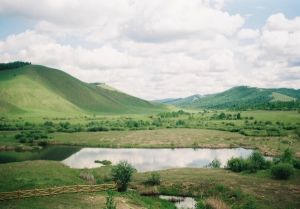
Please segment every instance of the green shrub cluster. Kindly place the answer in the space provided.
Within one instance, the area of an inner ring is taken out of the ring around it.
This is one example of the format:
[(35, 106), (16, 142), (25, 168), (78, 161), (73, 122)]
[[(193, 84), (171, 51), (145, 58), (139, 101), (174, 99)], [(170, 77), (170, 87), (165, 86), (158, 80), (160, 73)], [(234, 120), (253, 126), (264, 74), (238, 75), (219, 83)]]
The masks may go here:
[(152, 186), (156, 185), (160, 185), (161, 181), (161, 178), (159, 173), (157, 172), (152, 172), (148, 178), (145, 182), (145, 184), (152, 185)]
[(271, 161), (267, 161), (260, 152), (256, 151), (251, 154), (247, 159), (241, 158), (231, 158), (227, 163), (227, 169), (231, 170), (235, 172), (243, 172), (241, 171), (255, 172), (259, 170), (267, 169), (271, 168), (271, 175), (276, 179), (287, 179), (292, 176), (294, 172), (294, 168), (295, 168), (299, 169), (300, 165), (300, 161), (299, 159), (295, 159), (294, 154), (294, 152), (289, 148), (287, 148), (283, 153), (280, 158), (274, 158), (273, 160), (273, 164)]
[(267, 161), (262, 154), (258, 151), (254, 151), (247, 159), (241, 158), (234, 158), (230, 159), (227, 163), (227, 168), (235, 172), (247, 171), (252, 172), (256, 172), (256, 171), (270, 168), (271, 164), (271, 162)]
[(214, 168), (220, 168), (221, 167), (221, 163), (220, 160), (216, 159), (215, 158), (212, 162), (207, 165), (207, 167)]
[(271, 172), (272, 176), (276, 179), (287, 179), (294, 174), (294, 169), (292, 165), (288, 163), (279, 163), (277, 164), (273, 166), (272, 165)]
[[(45, 143), (48, 143), (44, 140), (48, 139), (48, 135), (46, 133), (36, 130), (38, 131), (23, 131), (20, 133), (15, 135), (15, 137), (20, 143), (24, 143), (28, 142), (29, 143), (33, 143), (34, 141), (41, 140), (38, 142), (41, 142), (41, 145), (45, 145)], [(40, 141), (43, 140), (45, 141)]]
[(293, 150), (289, 148), (286, 148), (283, 153), (279, 159), (274, 159), (274, 164), (271, 168), (271, 175), (276, 179), (287, 179), (291, 177), (294, 173), (294, 168), (299, 169), (300, 164), (300, 160), (295, 158), (295, 156)]
[(123, 192), (127, 190), (128, 185), (132, 178), (132, 176), (135, 171), (134, 167), (133, 167), (126, 161), (122, 161), (116, 165), (112, 170), (112, 178), (116, 184), (117, 186), (118, 191)]

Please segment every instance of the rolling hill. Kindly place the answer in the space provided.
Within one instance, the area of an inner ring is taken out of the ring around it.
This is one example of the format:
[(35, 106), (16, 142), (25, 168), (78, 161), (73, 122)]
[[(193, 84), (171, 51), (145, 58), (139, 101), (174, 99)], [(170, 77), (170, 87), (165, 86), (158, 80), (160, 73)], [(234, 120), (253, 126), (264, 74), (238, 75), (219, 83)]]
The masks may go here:
[(83, 113), (140, 113), (161, 111), (165, 107), (126, 94), (100, 85), (90, 84), (81, 81), (62, 71), (38, 65), (27, 64), (13, 69), (0, 70), (0, 113), (13, 113), (20, 114), (24, 113), (48, 115), (67, 114), (69, 115)]
[(299, 107), (300, 94), (300, 90), (290, 89), (286, 88), (270, 89), (259, 88), (244, 86), (239, 86), (230, 89), (226, 91), (220, 93), (202, 96), (200, 95), (194, 95), (189, 97), (178, 99), (159, 100), (155, 101), (165, 104), (169, 104), (184, 108), (191, 108), (195, 109), (200, 108), (210, 108), (221, 109), (225, 108), (244, 109), (250, 108), (251, 109), (265, 109), (280, 108)]

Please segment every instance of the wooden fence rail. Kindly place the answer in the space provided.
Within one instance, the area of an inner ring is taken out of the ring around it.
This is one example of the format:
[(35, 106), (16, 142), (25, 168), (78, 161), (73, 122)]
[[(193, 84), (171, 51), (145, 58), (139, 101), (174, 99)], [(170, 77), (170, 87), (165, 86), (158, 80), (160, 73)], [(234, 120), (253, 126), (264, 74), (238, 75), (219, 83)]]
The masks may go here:
[(60, 194), (67, 193), (91, 192), (95, 192), (108, 190), (109, 189), (113, 190), (116, 188), (114, 184), (101, 184), (97, 185), (76, 185), (66, 186), (54, 187), (50, 188), (38, 189), (22, 190), (10, 192), (0, 192), (0, 201), (14, 199), (18, 199), (30, 197), (41, 196), (47, 196)]

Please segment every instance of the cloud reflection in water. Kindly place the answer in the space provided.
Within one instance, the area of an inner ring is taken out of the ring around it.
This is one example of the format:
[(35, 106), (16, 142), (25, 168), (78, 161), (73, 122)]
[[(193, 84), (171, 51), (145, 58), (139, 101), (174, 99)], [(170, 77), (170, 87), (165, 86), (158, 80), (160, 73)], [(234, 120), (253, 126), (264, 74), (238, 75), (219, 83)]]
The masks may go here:
[(253, 151), (241, 148), (227, 149), (193, 149), (189, 148), (171, 149), (144, 149), (132, 148), (128, 149), (96, 148), (84, 148), (63, 161), (63, 163), (73, 168), (90, 168), (102, 166), (100, 165), (102, 164), (94, 163), (95, 160), (110, 160), (114, 165), (120, 161), (125, 160), (132, 164), (140, 172), (166, 169), (170, 168), (191, 167), (204, 167), (214, 159), (216, 158), (220, 160), (223, 167), (231, 157), (248, 157)]

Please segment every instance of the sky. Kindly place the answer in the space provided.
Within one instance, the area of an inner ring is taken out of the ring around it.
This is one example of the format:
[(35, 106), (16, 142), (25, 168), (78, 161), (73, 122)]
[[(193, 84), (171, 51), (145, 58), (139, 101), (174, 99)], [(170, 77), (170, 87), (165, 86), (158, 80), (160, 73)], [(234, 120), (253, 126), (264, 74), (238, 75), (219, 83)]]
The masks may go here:
[(235, 86), (244, 85), (265, 88), (287, 87), (300, 89), (300, 0), (294, 0), (150, 0), (0, 0), (0, 62), (7, 62), (20, 60), (48, 66), (62, 70), (85, 82), (103, 82), (120, 90), (135, 96), (150, 100), (156, 99), (185, 97), (195, 94), (207, 94), (219, 92)]

